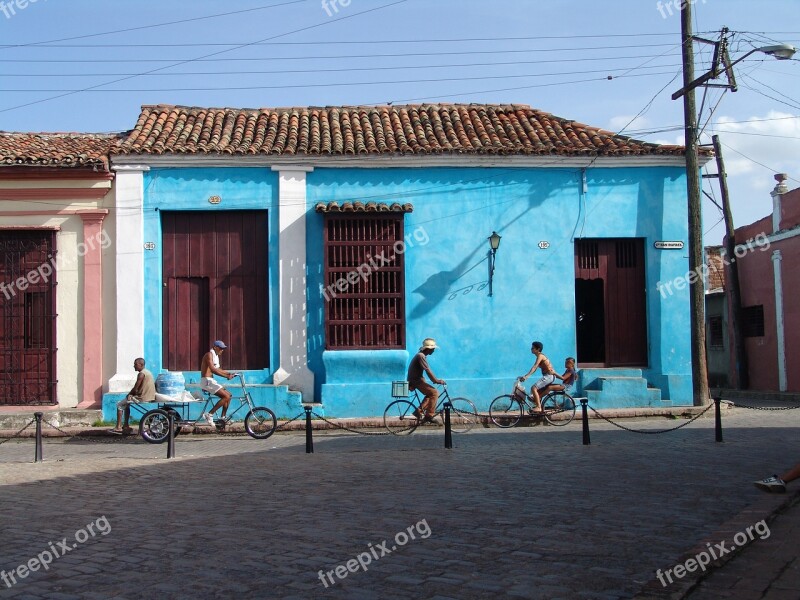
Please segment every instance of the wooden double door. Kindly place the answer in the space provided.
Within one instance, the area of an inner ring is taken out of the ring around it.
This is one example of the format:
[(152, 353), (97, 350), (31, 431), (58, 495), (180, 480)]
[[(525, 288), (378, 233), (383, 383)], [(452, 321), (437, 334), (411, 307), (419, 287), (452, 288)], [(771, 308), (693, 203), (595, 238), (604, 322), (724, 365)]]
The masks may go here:
[(199, 370), (201, 357), (216, 339), (222, 339), (229, 347), (224, 361), (225, 368), (244, 369), (262, 369), (269, 366), (268, 230), (267, 211), (251, 210), (232, 211), (165, 211), (161, 213), (162, 237), (163, 300), (163, 367), (170, 370)]
[(648, 354), (644, 248), (644, 241), (639, 238), (619, 239), (581, 239), (575, 241), (575, 273), (577, 358), (581, 366), (617, 367), (628, 366), (642, 367), (648, 365)]

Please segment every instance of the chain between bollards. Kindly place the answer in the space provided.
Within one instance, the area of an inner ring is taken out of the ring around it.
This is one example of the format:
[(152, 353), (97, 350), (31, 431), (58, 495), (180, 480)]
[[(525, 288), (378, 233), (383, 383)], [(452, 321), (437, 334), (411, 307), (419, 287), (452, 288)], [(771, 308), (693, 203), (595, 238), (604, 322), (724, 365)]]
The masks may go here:
[(723, 442), (722, 430), (721, 419), (721, 410), (720, 406), (721, 396), (713, 398), (715, 405), (715, 441), (718, 443)]
[(450, 415), (451, 403), (447, 401), (444, 405), (444, 417), (445, 439), (444, 444), (446, 449), (452, 449), (453, 446), (452, 441), (452, 435)]
[(588, 403), (588, 398), (581, 398), (580, 400), (582, 408), (582, 425), (583, 441), (583, 445), (590, 445), (590, 437), (588, 415), (587, 407)]
[(313, 453), (313, 439), (311, 415), (312, 408), (309, 406), (305, 406), (304, 408), (306, 415), (306, 453)]
[(168, 433), (167, 456), (168, 459), (175, 458), (175, 426), (174, 415), (172, 411), (168, 411), (168, 425), (169, 429)]
[(36, 431), (35, 454), (35, 458), (34, 462), (43, 462), (42, 431), (42, 424), (43, 412), (35, 412), (34, 415), (36, 423)]

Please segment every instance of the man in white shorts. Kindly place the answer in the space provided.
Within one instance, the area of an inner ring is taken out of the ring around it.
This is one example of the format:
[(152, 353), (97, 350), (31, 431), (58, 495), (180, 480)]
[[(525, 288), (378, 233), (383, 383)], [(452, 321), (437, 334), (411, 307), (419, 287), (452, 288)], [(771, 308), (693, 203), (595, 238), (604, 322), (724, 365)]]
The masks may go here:
[(210, 424), (215, 425), (213, 415), (218, 408), (222, 407), (221, 419), (225, 419), (232, 394), (214, 379), (214, 374), (227, 378), (229, 380), (233, 378), (232, 374), (220, 368), (219, 358), (227, 347), (222, 340), (216, 340), (209, 351), (203, 356), (200, 367), (201, 377), (201, 389), (219, 397), (220, 399), (213, 407), (209, 413), (205, 413), (201, 416)]

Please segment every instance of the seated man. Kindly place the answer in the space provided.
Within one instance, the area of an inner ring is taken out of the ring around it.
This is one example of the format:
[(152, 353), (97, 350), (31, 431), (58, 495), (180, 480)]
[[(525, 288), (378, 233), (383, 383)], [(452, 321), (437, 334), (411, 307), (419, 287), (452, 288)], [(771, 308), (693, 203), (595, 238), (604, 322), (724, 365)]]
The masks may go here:
[[(134, 368), (138, 373), (136, 381), (134, 385), (124, 400), (117, 402), (117, 418), (116, 427), (111, 430), (115, 433), (131, 433), (133, 429), (129, 428), (130, 410), (131, 403), (155, 402), (155, 384), (153, 376), (149, 370), (145, 369), (145, 361), (142, 357), (134, 360)], [(122, 423), (123, 416), (124, 412), (124, 427)]]
[(227, 347), (221, 340), (216, 340), (209, 351), (203, 356), (200, 367), (201, 377), (201, 387), (203, 390), (221, 398), (213, 407), (209, 413), (203, 413), (202, 417), (211, 425), (215, 425), (213, 415), (218, 408), (222, 407), (220, 418), (224, 420), (231, 400), (232, 394), (228, 391), (213, 378), (213, 373), (229, 380), (233, 378), (232, 374), (220, 368), (219, 357)]

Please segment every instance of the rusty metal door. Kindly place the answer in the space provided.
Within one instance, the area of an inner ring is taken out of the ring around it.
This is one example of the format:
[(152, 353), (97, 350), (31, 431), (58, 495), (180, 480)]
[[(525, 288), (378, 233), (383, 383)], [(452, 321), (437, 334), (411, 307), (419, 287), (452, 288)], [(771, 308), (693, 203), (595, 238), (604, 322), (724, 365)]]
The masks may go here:
[(56, 403), (56, 330), (55, 287), (56, 281), (55, 232), (47, 230), (0, 231), (0, 405), (40, 405)]

